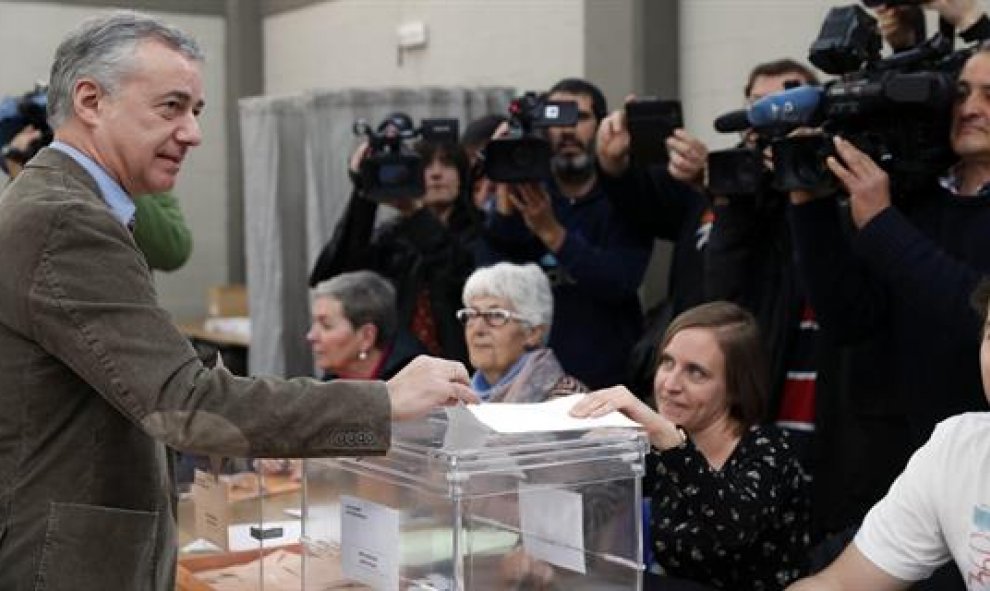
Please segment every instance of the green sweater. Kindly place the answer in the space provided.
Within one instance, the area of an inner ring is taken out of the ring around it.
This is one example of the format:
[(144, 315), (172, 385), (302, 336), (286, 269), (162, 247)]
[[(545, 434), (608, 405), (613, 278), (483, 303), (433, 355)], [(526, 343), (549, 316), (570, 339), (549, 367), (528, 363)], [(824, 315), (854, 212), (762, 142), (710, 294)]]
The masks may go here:
[(186, 224), (177, 200), (171, 193), (164, 193), (143, 195), (134, 199), (136, 205), (134, 235), (135, 240), (151, 268), (164, 271), (173, 271), (182, 266), (189, 258), (192, 247), (191, 232)]

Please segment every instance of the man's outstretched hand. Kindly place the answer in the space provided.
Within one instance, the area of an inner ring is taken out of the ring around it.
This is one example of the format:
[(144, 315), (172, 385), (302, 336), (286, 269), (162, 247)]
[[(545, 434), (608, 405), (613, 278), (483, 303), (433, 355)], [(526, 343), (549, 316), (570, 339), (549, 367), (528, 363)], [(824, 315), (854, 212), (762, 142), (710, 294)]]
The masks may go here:
[(469, 374), (462, 363), (422, 355), (416, 358), (386, 383), (391, 403), (392, 420), (397, 421), (413, 420), (425, 416), (437, 407), (454, 405), (460, 403), (478, 403), (479, 399), (469, 386)]

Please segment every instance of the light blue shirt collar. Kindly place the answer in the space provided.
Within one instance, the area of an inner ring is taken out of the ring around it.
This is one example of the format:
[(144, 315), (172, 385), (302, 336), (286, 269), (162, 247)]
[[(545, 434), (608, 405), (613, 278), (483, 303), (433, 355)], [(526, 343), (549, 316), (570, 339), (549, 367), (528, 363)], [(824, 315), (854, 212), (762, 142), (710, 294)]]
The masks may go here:
[(74, 147), (60, 141), (55, 140), (49, 146), (69, 156), (87, 171), (96, 182), (104, 200), (110, 208), (112, 213), (125, 227), (129, 227), (134, 217), (136, 207), (133, 201), (117, 182), (98, 164), (84, 153)]

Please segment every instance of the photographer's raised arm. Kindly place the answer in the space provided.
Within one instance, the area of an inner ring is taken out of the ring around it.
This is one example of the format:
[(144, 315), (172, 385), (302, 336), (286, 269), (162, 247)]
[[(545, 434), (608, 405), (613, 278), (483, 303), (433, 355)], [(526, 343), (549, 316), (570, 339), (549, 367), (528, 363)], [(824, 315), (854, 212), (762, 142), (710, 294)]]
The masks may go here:
[(341, 273), (362, 269), (369, 268), (374, 257), (371, 245), (378, 204), (362, 197), (361, 177), (359, 173), (360, 163), (367, 155), (369, 146), (367, 141), (362, 141), (352, 154), (349, 160), (348, 172), (352, 183), (352, 189), (347, 206), (330, 239), (320, 252), (309, 277), (309, 286), (314, 287), (319, 283)]
[(699, 192), (705, 191), (705, 173), (709, 148), (701, 141), (680, 127), (665, 141), (669, 154), (668, 171), (671, 177), (689, 185)]
[(6, 169), (10, 178), (14, 178), (23, 168), (24, 162), (19, 155), (27, 153), (32, 143), (42, 137), (42, 131), (29, 125), (16, 134), (6, 146), (0, 146), (3, 150), (0, 157), (4, 158)]
[[(629, 170), (630, 160), (630, 136), (626, 124), (625, 109), (618, 109), (604, 119), (599, 127), (596, 139), (596, 150), (599, 167), (605, 175), (617, 178), (621, 177)], [(627, 100), (633, 97), (630, 95)]]
[[(698, 210), (707, 199), (699, 190), (672, 174), (673, 156), (670, 165), (644, 168), (630, 166), (630, 137), (625, 125), (625, 111), (620, 108), (605, 118), (599, 128), (596, 144), (601, 183), (615, 210), (624, 221), (639, 231), (659, 239), (675, 241), (681, 236), (683, 219), (691, 213)], [(686, 149), (678, 156), (679, 168), (688, 178), (704, 172), (695, 170), (699, 159), (686, 157)], [(697, 148), (691, 136), (681, 128), (675, 131), (678, 139), (668, 138), (668, 149), (672, 142), (679, 148)], [(702, 143), (700, 148), (693, 151), (694, 155), (708, 154)]]

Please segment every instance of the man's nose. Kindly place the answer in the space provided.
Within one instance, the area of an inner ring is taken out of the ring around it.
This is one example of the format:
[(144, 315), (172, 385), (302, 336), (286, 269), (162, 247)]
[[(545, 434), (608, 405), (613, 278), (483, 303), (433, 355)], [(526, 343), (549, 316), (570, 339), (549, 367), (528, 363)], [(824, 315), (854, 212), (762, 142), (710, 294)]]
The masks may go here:
[(958, 116), (970, 116), (981, 113), (986, 107), (988, 101), (979, 93), (974, 91), (970, 91), (959, 101)]
[(190, 113), (184, 117), (183, 122), (176, 131), (176, 139), (183, 144), (190, 146), (197, 146), (201, 144), (202, 138), (202, 133), (198, 118), (194, 114)]

